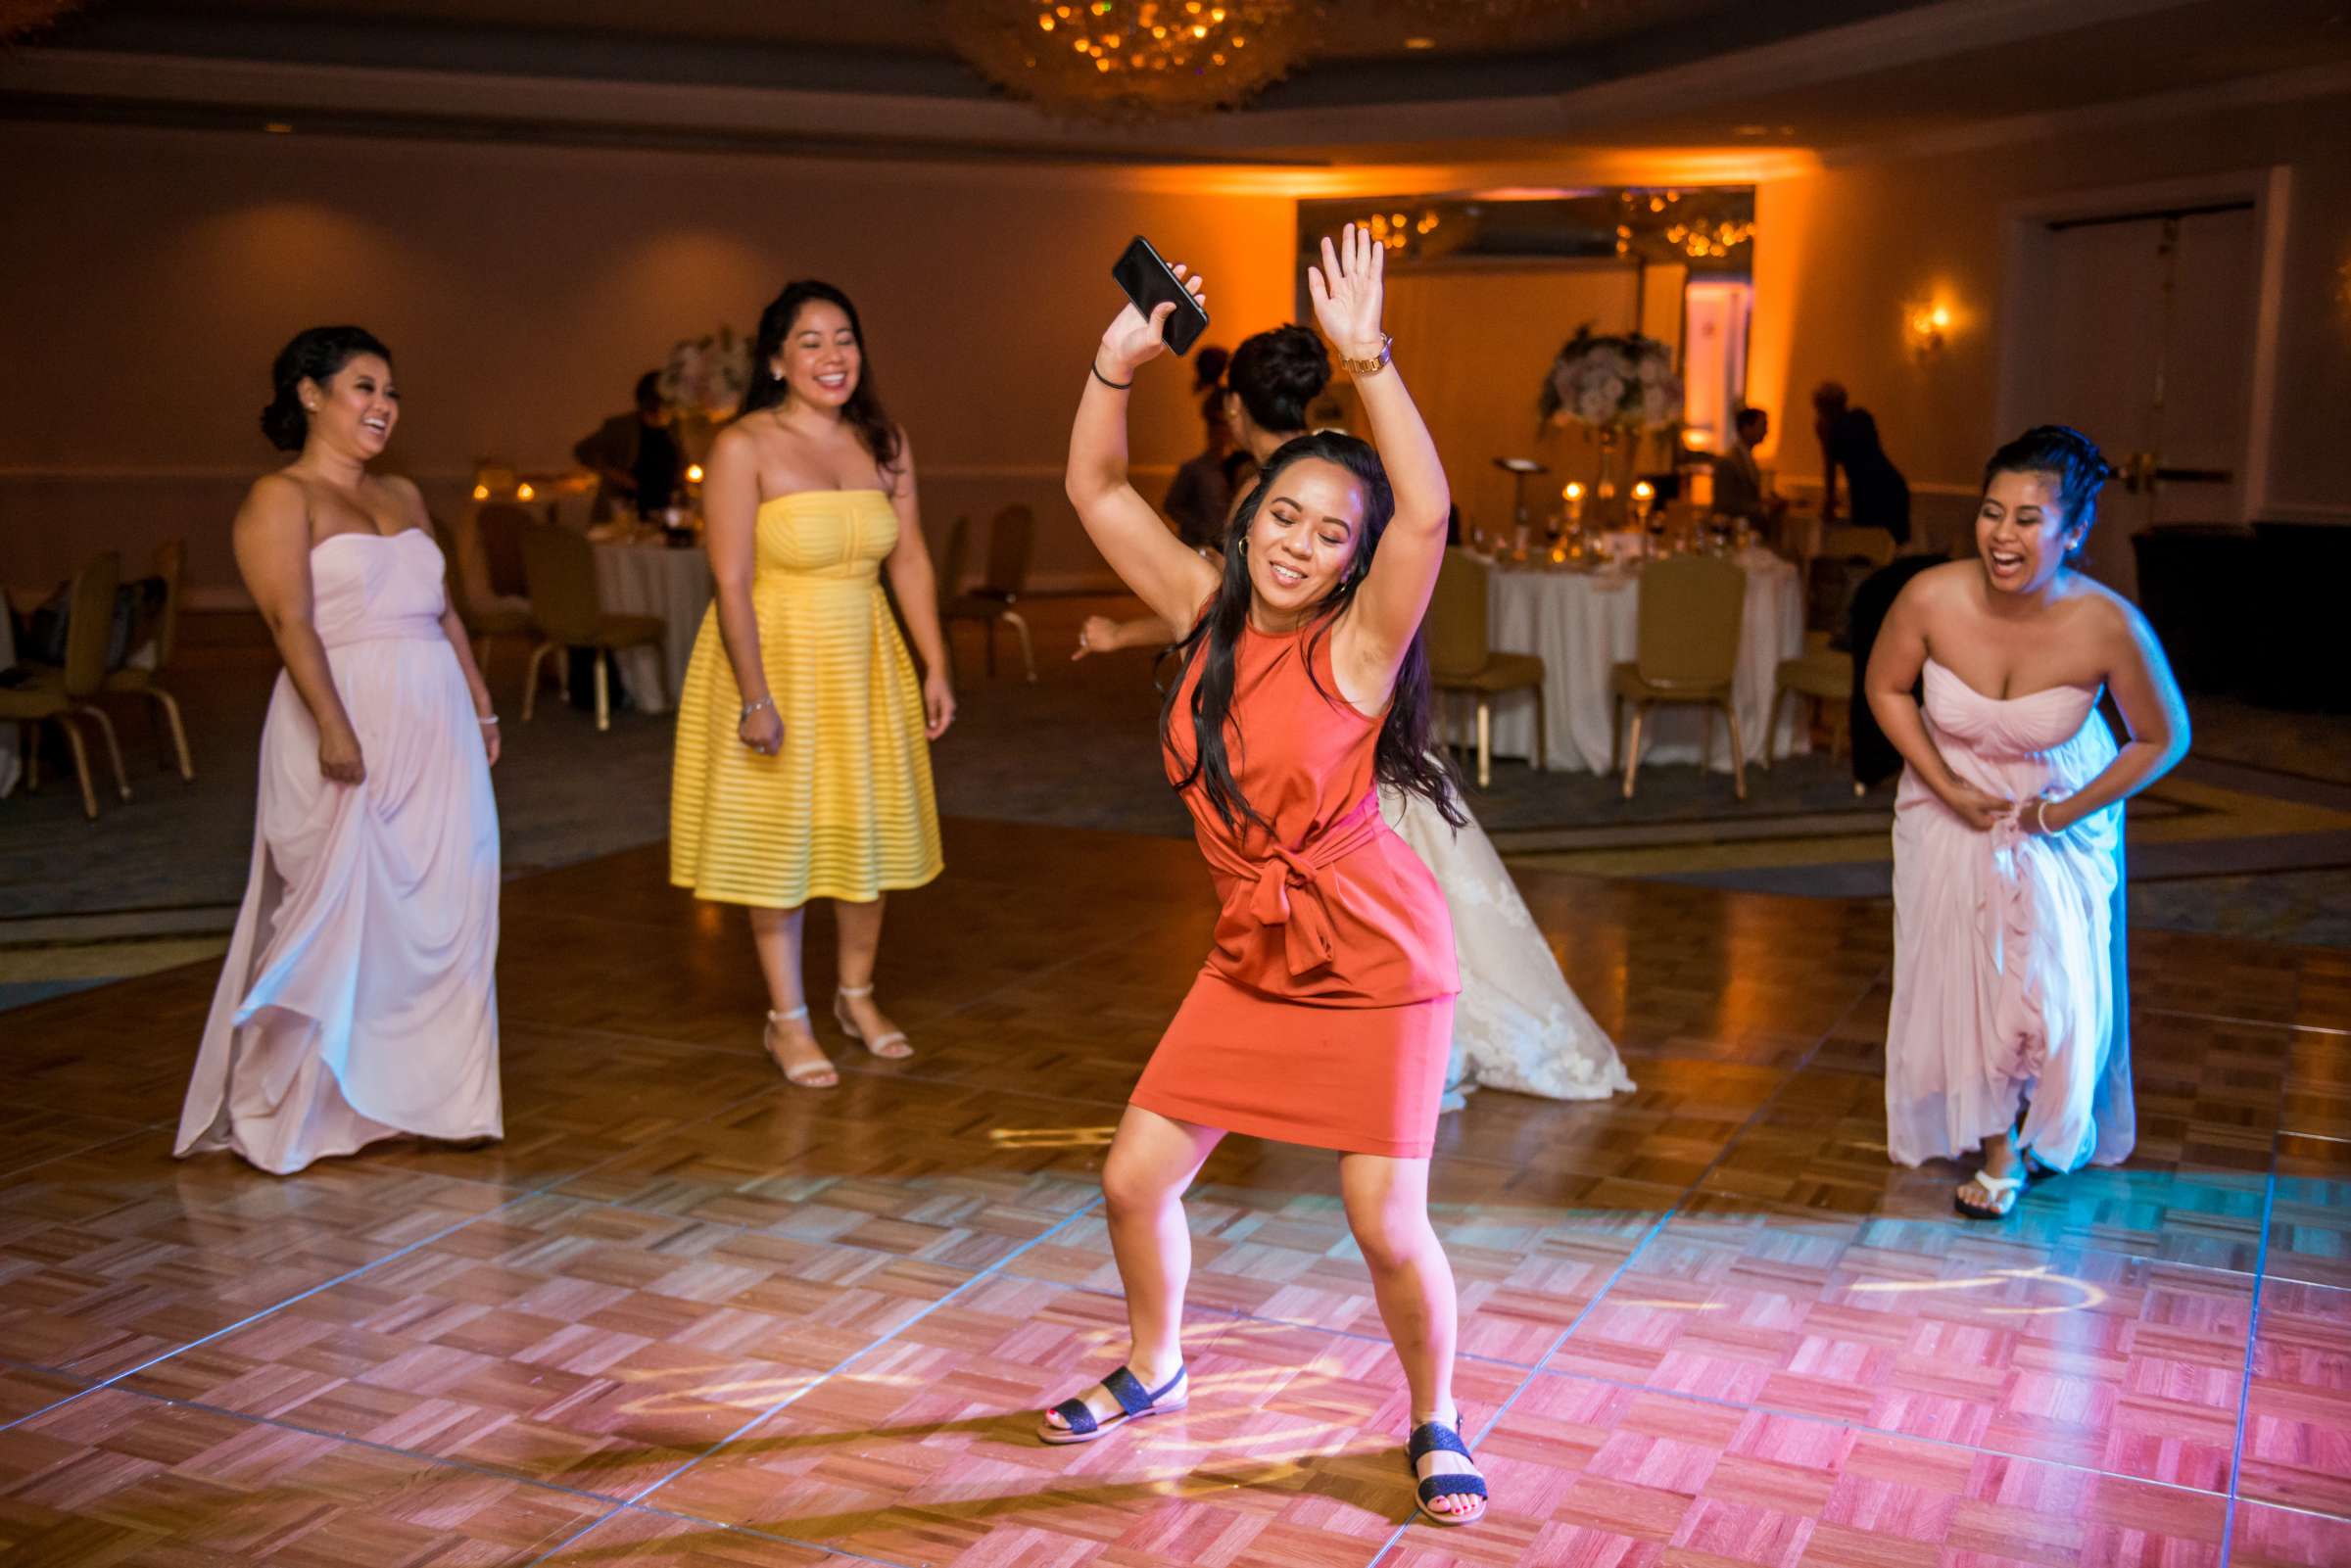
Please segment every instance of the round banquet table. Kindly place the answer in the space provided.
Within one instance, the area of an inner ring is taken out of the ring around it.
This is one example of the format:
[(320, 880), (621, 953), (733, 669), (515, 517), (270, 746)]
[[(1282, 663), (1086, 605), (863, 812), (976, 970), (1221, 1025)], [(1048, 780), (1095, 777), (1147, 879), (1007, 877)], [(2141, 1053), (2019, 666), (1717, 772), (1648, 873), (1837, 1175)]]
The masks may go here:
[[(1639, 613), (1639, 570), (1608, 568), (1590, 572), (1500, 566), (1489, 575), (1489, 641), (1494, 650), (1538, 653), (1547, 665), (1544, 697), (1550, 770), (1607, 772), (1611, 764), (1612, 666), (1636, 657)], [(1802, 582), (1795, 566), (1764, 549), (1750, 549), (1735, 557), (1748, 576), (1734, 700), (1749, 762), (1809, 749), (1800, 704), (1790, 704), (1775, 735), (1765, 736), (1780, 661), (1803, 652)], [(1644, 763), (1697, 763), (1709, 718), (1720, 728), (1716, 711), (1695, 703), (1654, 705), (1645, 733)], [(1534, 750), (1533, 690), (1497, 695), (1492, 706), (1492, 749), (1496, 754), (1531, 758)], [(1717, 771), (1730, 771), (1728, 735), (1719, 735), (1712, 753)], [(1463, 704), (1455, 703), (1454, 728), (1459, 740)]]
[(657, 715), (673, 708), (703, 615), (715, 593), (706, 555), (700, 548), (672, 547), (658, 543), (599, 543), (594, 546), (601, 609), (608, 614), (651, 615), (662, 619), (665, 629), (660, 648), (636, 647), (615, 655), (622, 686), (638, 711)]

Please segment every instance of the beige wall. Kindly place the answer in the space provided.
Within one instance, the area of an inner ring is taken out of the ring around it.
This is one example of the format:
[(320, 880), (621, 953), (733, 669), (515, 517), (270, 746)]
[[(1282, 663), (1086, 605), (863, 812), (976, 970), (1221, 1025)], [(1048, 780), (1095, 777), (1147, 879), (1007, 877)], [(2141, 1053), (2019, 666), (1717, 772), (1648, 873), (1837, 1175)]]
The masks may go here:
[[(231, 588), (226, 525), (247, 481), (274, 461), (256, 425), (272, 355), (301, 326), (349, 319), (368, 326), (394, 348), (406, 402), (388, 464), (417, 477), (438, 505), (456, 506), (475, 456), (497, 452), (528, 466), (567, 464), (571, 443), (628, 403), (630, 384), (679, 338), (728, 321), (744, 331), (786, 279), (810, 274), (837, 281), (859, 302), (881, 389), (914, 440), (934, 544), (956, 513), (1026, 499), (1039, 508), (1039, 583), (1102, 578), (1059, 492), (1068, 424), (1089, 353), (1119, 297), (1106, 271), (1136, 231), (1210, 273), (1215, 340), (1227, 342), (1288, 314), (1294, 204), (1283, 198), (1166, 189), (1171, 180), (1067, 168), (940, 168), (737, 157), (10, 124), (0, 126), (0, 576), (17, 585), (57, 580), (101, 544), (142, 559), (155, 538), (185, 534), (198, 589)], [(1159, 366), (1136, 395), (1138, 466), (1161, 472), (1198, 447), (1184, 370)]]
[[(1876, 414), (1890, 453), (1920, 490), (1920, 515), (1940, 527), (1968, 516), (1983, 458), (2011, 432), (1996, 429), (2008, 208), (2067, 192), (2291, 166), (2275, 419), (2270, 449), (2269, 515), (2351, 517), (2351, 444), (2341, 436), (2351, 390), (2351, 98), (2267, 106), (2231, 105), (1969, 151), (1846, 166), (1759, 186), (1755, 313), (1749, 398), (1774, 412), (1778, 464), (1785, 474), (1818, 482), (1819, 451), (1809, 433), (1808, 389), (1822, 378), (1840, 379)], [(1931, 296), (1949, 300), (1958, 313), (1944, 351), (1928, 362), (1913, 358), (1901, 336), (1906, 305)]]

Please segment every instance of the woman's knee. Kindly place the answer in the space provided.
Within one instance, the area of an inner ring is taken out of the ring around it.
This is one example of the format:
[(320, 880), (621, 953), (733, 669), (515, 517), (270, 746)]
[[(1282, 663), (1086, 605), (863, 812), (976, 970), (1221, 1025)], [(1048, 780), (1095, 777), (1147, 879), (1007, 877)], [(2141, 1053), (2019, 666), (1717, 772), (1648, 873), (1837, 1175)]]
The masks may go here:
[(1375, 1274), (1395, 1273), (1413, 1267), (1436, 1242), (1424, 1211), (1413, 1205), (1389, 1203), (1350, 1210), (1351, 1230), (1367, 1267)]
[(1102, 1185), (1107, 1208), (1113, 1220), (1156, 1212), (1180, 1196), (1186, 1173), (1165, 1162), (1114, 1148), (1103, 1168)]

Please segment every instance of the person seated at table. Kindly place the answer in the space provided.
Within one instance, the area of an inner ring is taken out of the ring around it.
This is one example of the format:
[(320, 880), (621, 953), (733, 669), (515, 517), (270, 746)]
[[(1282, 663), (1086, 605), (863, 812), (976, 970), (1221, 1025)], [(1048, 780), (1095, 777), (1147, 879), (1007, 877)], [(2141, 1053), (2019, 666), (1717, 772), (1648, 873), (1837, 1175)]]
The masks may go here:
[(1846, 387), (1827, 380), (1814, 389), (1815, 429), (1822, 446), (1824, 466), (1821, 519), (1824, 527), (1837, 521), (1841, 513), (1838, 492), (1840, 471), (1846, 476), (1849, 493), (1851, 526), (1883, 528), (1899, 546), (1910, 539), (1910, 493), (1905, 479), (1884, 451), (1873, 416), (1866, 409), (1851, 406)]
[(660, 392), (660, 372), (648, 370), (636, 383), (634, 411), (612, 416), (573, 448), (575, 460), (598, 476), (599, 484), (591, 514), (592, 521), (602, 522), (624, 511), (652, 516), (674, 503), (684, 466), (683, 456), (671, 431), (669, 411)]
[(1767, 491), (1754, 451), (1769, 434), (1769, 416), (1764, 409), (1750, 406), (1739, 409), (1734, 419), (1734, 436), (1725, 451), (1713, 458), (1713, 512), (1725, 516), (1744, 518), (1760, 530), (1774, 527), (1788, 508), (1785, 499)]
[[(1954, 1206), (1969, 1218), (2005, 1217), (2030, 1176), (2123, 1162), (2134, 1147), (2124, 933), (2124, 802), (2174, 768), (2189, 747), (2188, 716), (2158, 641), (2138, 609), (2072, 566), (2094, 520), (2097, 493), (2112, 471), (2088, 438), (2068, 427), (2042, 426), (2002, 447), (1988, 462), (1975, 531), (1978, 559), (1942, 563), (1909, 580), (1878, 635), (1866, 677), (1871, 708), (1905, 761), (1893, 834), (1895, 950), (1886, 1067), (1889, 1156), (1907, 1166), (1982, 1149), (1982, 1168), (1954, 1192)], [(2110, 692), (2128, 735), (2120, 748), (2097, 707)]]

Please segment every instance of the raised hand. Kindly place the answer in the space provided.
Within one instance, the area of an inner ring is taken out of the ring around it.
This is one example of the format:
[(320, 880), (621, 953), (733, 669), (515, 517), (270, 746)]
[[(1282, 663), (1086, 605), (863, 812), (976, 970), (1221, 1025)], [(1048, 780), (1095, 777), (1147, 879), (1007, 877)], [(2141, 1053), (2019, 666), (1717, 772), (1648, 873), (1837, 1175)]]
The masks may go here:
[[(1111, 380), (1130, 381), (1134, 368), (1165, 352), (1164, 324), (1176, 307), (1171, 302), (1156, 306), (1147, 320), (1130, 302), (1124, 307), (1105, 333), (1096, 359), (1097, 368)], [(1183, 283), (1195, 301), (1206, 308), (1205, 278), (1188, 274), (1185, 266), (1179, 263), (1173, 266), (1175, 276)]]
[(1309, 292), (1322, 333), (1347, 356), (1367, 358), (1377, 356), (1383, 336), (1381, 323), (1384, 298), (1384, 246), (1372, 240), (1368, 229), (1351, 223), (1344, 226), (1336, 247), (1327, 235), (1320, 242), (1321, 265), (1308, 267)]

